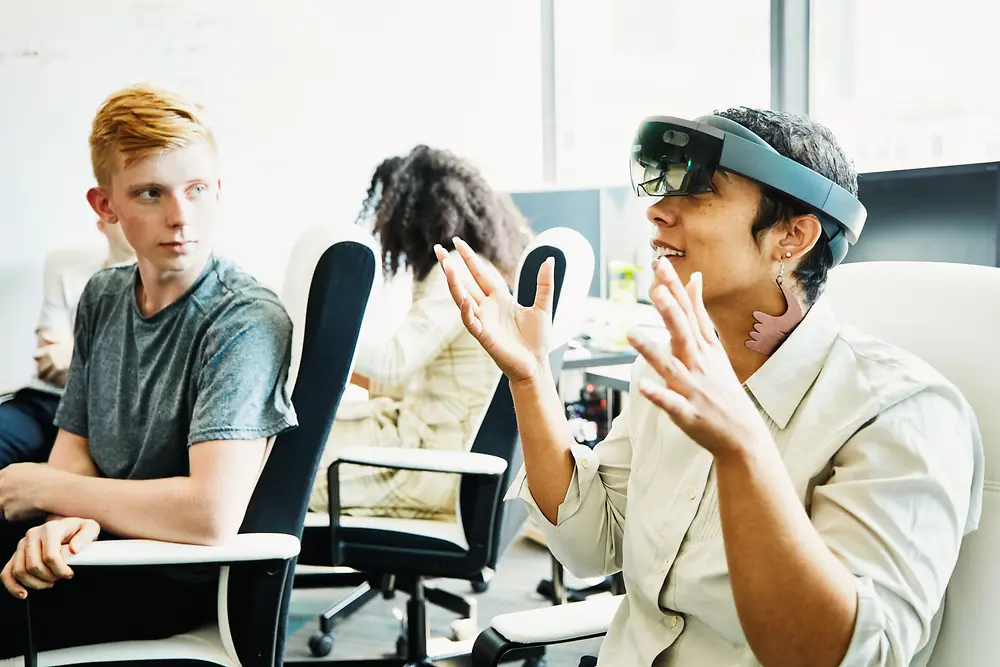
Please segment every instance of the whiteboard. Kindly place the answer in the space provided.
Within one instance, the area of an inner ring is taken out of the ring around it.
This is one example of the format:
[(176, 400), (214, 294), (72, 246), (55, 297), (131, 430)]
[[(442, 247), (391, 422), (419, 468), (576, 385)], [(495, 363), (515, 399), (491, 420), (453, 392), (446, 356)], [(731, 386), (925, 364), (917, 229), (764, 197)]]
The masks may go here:
[(109, 93), (134, 82), (151, 82), (181, 91), (205, 105), (221, 148), (223, 217), (218, 247), (266, 283), (280, 286), (285, 260), (299, 232), (314, 224), (355, 219), (374, 167), (386, 156), (405, 152), (418, 142), (450, 149), (474, 161), (496, 187), (511, 189), (536, 185), (542, 179), (539, 0), (472, 2), (465, 0), (266, 1), (260, 0), (0, 0), (0, 263), (0, 386), (18, 382), (30, 375), (34, 327), (41, 299), (41, 274), (45, 253), (53, 248), (100, 242), (84, 194), (92, 184), (87, 139), (94, 112)]

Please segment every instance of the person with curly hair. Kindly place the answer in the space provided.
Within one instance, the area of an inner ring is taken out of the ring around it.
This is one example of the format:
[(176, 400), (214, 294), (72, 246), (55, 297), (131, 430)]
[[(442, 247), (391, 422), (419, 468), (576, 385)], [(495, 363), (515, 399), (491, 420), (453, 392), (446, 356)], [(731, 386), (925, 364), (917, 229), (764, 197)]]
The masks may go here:
[[(463, 237), (497, 279), (513, 286), (519, 261), (531, 237), (530, 228), (510, 197), (494, 190), (471, 164), (449, 152), (419, 144), (407, 155), (387, 158), (375, 170), (357, 223), (370, 224), (381, 247), (385, 277), (390, 280), (406, 270), (413, 275), (412, 302), (404, 321), (386, 339), (368, 326), (359, 342), (352, 382), (370, 390), (367, 401), (342, 404), (330, 433), (310, 499), (310, 511), (328, 512), (327, 470), (343, 446), (366, 445), (464, 451), (470, 446), (473, 434), (501, 371), (466, 329), (452, 301), (445, 276), (433, 252), (436, 243), (453, 250), (455, 237)], [(344, 465), (340, 469), (340, 502), (343, 513), (446, 520), (454, 516), (459, 479), (455, 475)]]

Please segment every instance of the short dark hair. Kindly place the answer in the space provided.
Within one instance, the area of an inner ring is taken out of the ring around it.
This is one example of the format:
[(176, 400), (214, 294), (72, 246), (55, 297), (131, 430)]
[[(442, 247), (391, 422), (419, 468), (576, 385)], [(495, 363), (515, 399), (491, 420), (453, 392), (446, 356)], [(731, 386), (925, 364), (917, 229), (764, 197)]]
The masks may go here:
[[(856, 196), (858, 189), (857, 174), (854, 164), (847, 156), (830, 130), (823, 125), (807, 117), (789, 113), (743, 107), (736, 107), (714, 113), (736, 122), (750, 130), (770, 145), (779, 153), (821, 174)], [(818, 241), (802, 260), (794, 274), (802, 288), (807, 305), (811, 305), (819, 298), (834, 260), (826, 235), (821, 233)], [(793, 217), (813, 212), (809, 208), (789, 197), (761, 184), (761, 197), (756, 217), (750, 229), (757, 241), (764, 232)]]
[(424, 279), (437, 263), (432, 247), (437, 243), (449, 250), (455, 248), (452, 239), (457, 236), (466, 241), (475, 252), (489, 259), (511, 285), (522, 254), (532, 236), (525, 219), (508, 195), (493, 190), (475, 167), (448, 151), (418, 145), (405, 157), (389, 157), (375, 169), (358, 221), (360, 223), (374, 216), (374, 232), (381, 245), (385, 274), (394, 276), (402, 266), (410, 266), (416, 281)]

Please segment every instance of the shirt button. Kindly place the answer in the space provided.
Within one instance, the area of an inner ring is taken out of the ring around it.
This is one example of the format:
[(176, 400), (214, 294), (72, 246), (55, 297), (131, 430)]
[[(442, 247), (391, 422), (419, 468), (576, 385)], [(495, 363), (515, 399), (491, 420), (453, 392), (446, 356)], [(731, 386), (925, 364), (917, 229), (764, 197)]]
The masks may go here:
[(689, 492), (688, 496), (690, 500), (694, 500), (697, 496), (697, 489), (692, 488)]
[(675, 629), (678, 624), (678, 617), (674, 615), (671, 619), (670, 624), (671, 629)]
[(581, 464), (584, 469), (588, 469), (589, 467), (589, 460), (584, 458), (581, 462)]

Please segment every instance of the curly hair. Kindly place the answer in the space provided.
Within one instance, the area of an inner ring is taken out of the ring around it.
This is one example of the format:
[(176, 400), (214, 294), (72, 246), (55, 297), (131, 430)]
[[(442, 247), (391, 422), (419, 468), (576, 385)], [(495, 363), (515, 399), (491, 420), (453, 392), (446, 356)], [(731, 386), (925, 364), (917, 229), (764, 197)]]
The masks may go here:
[(412, 269), (415, 280), (423, 280), (437, 263), (433, 250), (434, 244), (440, 244), (448, 250), (455, 248), (452, 239), (457, 236), (467, 242), (476, 253), (488, 259), (511, 285), (521, 256), (532, 236), (526, 221), (509, 196), (493, 190), (473, 166), (448, 151), (418, 145), (405, 157), (394, 156), (385, 160), (375, 169), (358, 220), (359, 224), (374, 217), (374, 233), (381, 244), (385, 274), (390, 277), (406, 266)]
[[(734, 121), (750, 130), (770, 145), (779, 153), (825, 176), (856, 196), (858, 191), (858, 177), (854, 164), (847, 156), (831, 131), (823, 125), (805, 116), (762, 109), (736, 107), (714, 113)], [(834, 258), (825, 233), (820, 235), (818, 241), (802, 260), (795, 272), (807, 304), (812, 305), (822, 293), (829, 269), (833, 266)], [(758, 241), (765, 231), (795, 216), (812, 212), (809, 208), (769, 187), (762, 186), (757, 217), (751, 228), (752, 236)]]

